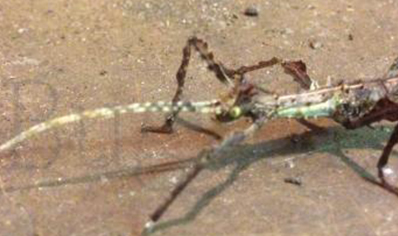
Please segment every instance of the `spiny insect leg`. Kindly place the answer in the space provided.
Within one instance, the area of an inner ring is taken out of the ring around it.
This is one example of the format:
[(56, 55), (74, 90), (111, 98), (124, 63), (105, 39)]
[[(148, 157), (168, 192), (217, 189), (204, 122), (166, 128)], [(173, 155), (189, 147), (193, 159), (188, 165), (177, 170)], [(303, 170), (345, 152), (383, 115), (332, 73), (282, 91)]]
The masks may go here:
[(274, 57), (269, 60), (265, 61), (261, 61), (254, 65), (247, 66), (243, 66), (237, 69), (232, 72), (233, 74), (237, 74), (242, 75), (246, 73), (272, 66), (276, 64), (280, 63), (280, 59)]
[(301, 88), (305, 90), (309, 90), (316, 89), (318, 86), (317, 82), (311, 79), (307, 73), (307, 69), (305, 64), (303, 61), (299, 60), (300, 61), (291, 61), (283, 62), (281, 66), (285, 69), (285, 73), (292, 75), (295, 82), (299, 83)]
[(204, 41), (195, 37), (194, 37), (189, 40), (192, 40), (192, 43), (197, 52), (199, 52), (200, 56), (208, 65), (208, 69), (214, 73), (219, 81), (227, 85), (232, 86), (233, 84), (232, 80), (231, 79), (230, 74), (232, 70), (227, 68), (220, 62), (214, 59), (214, 54), (208, 50), (208, 44)]
[(237, 132), (228, 137), (222, 141), (220, 145), (209, 150), (203, 150), (198, 156), (197, 162), (189, 172), (184, 179), (183, 179), (177, 184), (169, 195), (164, 201), (150, 216), (150, 220), (145, 226), (144, 233), (149, 232), (153, 229), (154, 224), (158, 221), (167, 210), (168, 208), (176, 199), (183, 191), (194, 178), (204, 169), (206, 165), (210, 160), (218, 157), (226, 148), (237, 145), (241, 143), (247, 138), (251, 136), (258, 130), (262, 127), (266, 120), (266, 116), (262, 116), (257, 118), (252, 125), (242, 132)]
[[(209, 70), (215, 73), (218, 80), (222, 83), (232, 85), (231, 79), (229, 78), (227, 74), (230, 70), (226, 68), (219, 62), (214, 59), (214, 54), (208, 50), (208, 44), (202, 40), (195, 37), (193, 37), (188, 40), (186, 45), (183, 50), (183, 54), (181, 64), (176, 74), (177, 88), (174, 96), (172, 100), (175, 103), (181, 100), (185, 83), (185, 79), (190, 60), (191, 54), (191, 49), (194, 48), (199, 53), (201, 58), (207, 62)], [(146, 126), (141, 129), (142, 132), (173, 133), (173, 125), (177, 116), (180, 111), (177, 110), (168, 115), (163, 125), (159, 127)]]

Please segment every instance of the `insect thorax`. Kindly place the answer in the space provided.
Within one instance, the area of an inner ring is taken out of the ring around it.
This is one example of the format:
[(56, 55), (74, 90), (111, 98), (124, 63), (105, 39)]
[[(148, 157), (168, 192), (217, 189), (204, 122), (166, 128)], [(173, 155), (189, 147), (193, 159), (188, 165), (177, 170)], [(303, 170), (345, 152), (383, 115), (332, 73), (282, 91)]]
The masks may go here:
[(347, 87), (347, 89), (343, 89), (341, 95), (342, 96), (340, 104), (336, 108), (336, 110), (333, 117), (337, 122), (344, 123), (348, 121), (354, 121), (363, 117), (373, 110), (378, 103), (380, 101), (386, 97), (386, 93), (384, 89), (381, 84), (376, 84), (372, 83), (371, 85), (367, 86), (360, 87), (354, 88)]

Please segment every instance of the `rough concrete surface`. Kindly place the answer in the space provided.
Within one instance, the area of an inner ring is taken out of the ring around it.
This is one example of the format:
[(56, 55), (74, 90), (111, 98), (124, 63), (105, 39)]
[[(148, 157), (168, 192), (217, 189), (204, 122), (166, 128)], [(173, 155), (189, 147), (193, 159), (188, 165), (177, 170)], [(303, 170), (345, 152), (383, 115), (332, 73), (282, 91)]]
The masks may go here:
[[(181, 59), (181, 51), (188, 37), (195, 35), (207, 41), (218, 60), (233, 68), (273, 57), (288, 59), (301, 59), (306, 62), (311, 76), (323, 84), (330, 78), (335, 81), (382, 76), (398, 53), (398, 2), (393, 0), (334, 0), (238, 1), (216, 0), (186, 1), (130, 0), (34, 1), (0, 1), (0, 109), (0, 142), (5, 142), (21, 131), (48, 118), (92, 108), (147, 101), (170, 100), (176, 87), (175, 74)], [(227, 152), (219, 161), (208, 166), (175, 202), (161, 220), (153, 235), (316, 235), (389, 236), (398, 235), (398, 197), (362, 178), (376, 176), (376, 162), (388, 137), (391, 124), (384, 123), (374, 129), (366, 128), (348, 132), (327, 119), (312, 121), (326, 130), (314, 133), (293, 120), (273, 120), (248, 142)], [(179, 163), (194, 158), (199, 151), (219, 141), (180, 124), (172, 135), (140, 134), (141, 124), (161, 124), (163, 114), (119, 115), (113, 119), (84, 121), (44, 133), (19, 145), (12, 151), (0, 154), (0, 235), (31, 236), (110, 236), (139, 235), (149, 215), (163, 200), (186, 171)], [(219, 97), (225, 90), (196, 56), (191, 62), (184, 100), (204, 100)], [(264, 87), (282, 94), (298, 91), (298, 85), (278, 67), (250, 73), (249, 79)], [(227, 125), (216, 124), (210, 117), (186, 114), (182, 119), (226, 135), (249, 125), (244, 121)], [(398, 172), (396, 151), (389, 166)], [(259, 13), (256, 17), (243, 14), (248, 7)], [(284, 182), (286, 178), (300, 180), (300, 186)], [(391, 181), (398, 186), (398, 179), (392, 174)]]

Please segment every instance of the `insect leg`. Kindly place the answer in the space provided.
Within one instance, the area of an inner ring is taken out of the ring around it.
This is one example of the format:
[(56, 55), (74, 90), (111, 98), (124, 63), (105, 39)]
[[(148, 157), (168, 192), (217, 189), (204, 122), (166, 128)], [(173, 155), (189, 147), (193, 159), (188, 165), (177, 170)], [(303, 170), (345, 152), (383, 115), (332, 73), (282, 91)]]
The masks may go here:
[[(176, 103), (181, 100), (181, 98), (183, 91), (187, 69), (189, 65), (191, 54), (192, 47), (199, 53), (201, 58), (207, 62), (209, 70), (213, 72), (216, 76), (219, 81), (225, 84), (229, 85), (233, 84), (227, 74), (230, 70), (224, 67), (221, 63), (214, 59), (214, 54), (208, 50), (208, 44), (202, 40), (195, 37), (191, 37), (193, 38), (188, 39), (187, 43), (183, 50), (183, 54), (181, 64), (176, 74), (177, 88), (174, 96), (172, 100), (173, 103)], [(178, 110), (174, 111), (166, 117), (165, 123), (161, 127), (156, 127), (148, 126), (141, 129), (142, 133), (143, 132), (170, 133), (174, 132), (172, 127), (179, 112)]]
[(299, 60), (300, 61), (291, 61), (283, 62), (281, 66), (285, 69), (285, 73), (292, 75), (295, 82), (299, 83), (300, 87), (305, 90), (311, 90), (316, 89), (319, 87), (318, 83), (314, 80), (311, 79), (307, 73), (307, 70), (306, 65), (303, 61)]
[(177, 184), (169, 195), (164, 201), (150, 216), (150, 220), (145, 227), (144, 232), (150, 231), (154, 225), (161, 217), (165, 213), (169, 207), (183, 191), (194, 178), (204, 169), (206, 165), (210, 160), (218, 157), (225, 149), (239, 144), (259, 130), (266, 121), (268, 119), (264, 116), (258, 118), (254, 121), (252, 125), (242, 132), (237, 132), (228, 137), (222, 141), (220, 145), (209, 150), (204, 150), (199, 153), (198, 157), (197, 162), (189, 172), (184, 179)]
[(231, 72), (233, 76), (234, 75), (237, 74), (242, 75), (246, 73), (272, 66), (276, 64), (280, 63), (280, 59), (274, 57), (269, 60), (265, 61), (261, 61), (254, 65), (246, 66), (242, 66), (239, 68)]
[(389, 158), (390, 155), (394, 146), (398, 143), (398, 124), (397, 124), (394, 129), (387, 144), (383, 150), (383, 152), (380, 158), (379, 159), (377, 166), (379, 171), (379, 175), (382, 180), (383, 181), (384, 181), (384, 177), (382, 169), (387, 165)]

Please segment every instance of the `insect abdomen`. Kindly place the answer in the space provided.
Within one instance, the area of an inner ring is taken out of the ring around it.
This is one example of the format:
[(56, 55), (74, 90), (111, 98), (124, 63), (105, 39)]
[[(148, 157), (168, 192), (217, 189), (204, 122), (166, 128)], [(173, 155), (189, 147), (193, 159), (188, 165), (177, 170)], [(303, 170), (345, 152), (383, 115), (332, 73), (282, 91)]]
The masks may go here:
[(327, 100), (327, 101), (321, 103), (313, 104), (302, 106), (295, 107), (281, 108), (277, 109), (276, 113), (276, 117), (295, 118), (310, 118), (325, 117), (329, 117), (335, 112), (337, 105), (337, 101), (336, 99), (332, 97), (332, 98)]

